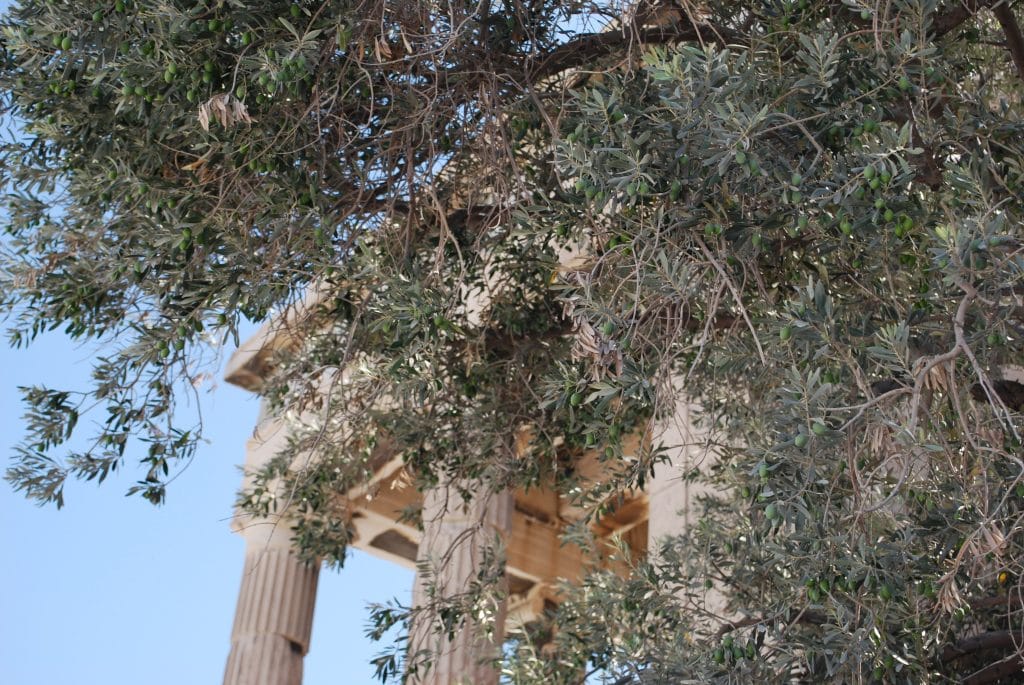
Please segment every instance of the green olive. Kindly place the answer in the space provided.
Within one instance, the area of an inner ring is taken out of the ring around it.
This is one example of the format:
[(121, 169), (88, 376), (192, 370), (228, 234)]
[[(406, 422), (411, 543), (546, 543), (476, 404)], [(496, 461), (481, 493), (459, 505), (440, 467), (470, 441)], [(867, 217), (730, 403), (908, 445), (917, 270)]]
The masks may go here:
[(825, 435), (828, 431), (828, 427), (823, 422), (819, 421), (815, 421), (812, 425), (812, 430), (815, 435), (820, 436)]
[(678, 200), (681, 194), (682, 188), (682, 184), (680, 180), (676, 179), (672, 183), (670, 187), (669, 195), (671, 200), (674, 201)]
[(794, 443), (796, 447), (801, 448), (805, 447), (809, 440), (808, 436), (802, 433), (797, 435), (794, 439)]
[(569, 404), (574, 407), (581, 405), (583, 401), (583, 395), (578, 392), (574, 392), (569, 399)]
[(786, 325), (781, 328), (779, 333), (779, 337), (782, 342), (786, 342), (791, 338), (792, 332), (792, 326)]

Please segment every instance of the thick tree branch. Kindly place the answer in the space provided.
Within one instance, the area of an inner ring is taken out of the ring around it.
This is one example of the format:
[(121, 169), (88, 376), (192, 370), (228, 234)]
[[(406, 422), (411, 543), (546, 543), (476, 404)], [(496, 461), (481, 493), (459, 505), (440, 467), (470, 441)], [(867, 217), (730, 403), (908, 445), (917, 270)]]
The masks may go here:
[(682, 22), (672, 25), (653, 27), (636, 28), (587, 34), (583, 34), (550, 52), (528, 70), (531, 83), (572, 68), (593, 62), (635, 45), (657, 44), (704, 39), (723, 45), (736, 43), (740, 40), (731, 31), (705, 24), (693, 24)]
[(999, 0), (958, 0), (955, 7), (944, 13), (937, 15), (932, 23), (933, 33), (935, 38), (941, 37), (955, 29), (978, 12), (995, 4)]
[(1016, 644), (1023, 637), (1019, 631), (1015, 634), (1008, 630), (990, 631), (969, 637), (947, 646), (943, 649), (940, 657), (943, 662), (949, 662), (982, 650), (995, 649), (1016, 649)]
[[(745, 44), (744, 40), (733, 31), (708, 24), (693, 24), (685, 20), (662, 26), (633, 27), (621, 30), (583, 34), (548, 53), (527, 70), (533, 82), (569, 69), (589, 63), (635, 45), (660, 44), (678, 41), (706, 40), (723, 46), (733, 44)], [(954, 30), (981, 10), (996, 4), (997, 0), (961, 0), (950, 10), (936, 16), (932, 25), (934, 38), (939, 38)], [(1009, 8), (1001, 4), (996, 10), (1010, 13)]]
[(997, 682), (1008, 676), (1015, 674), (1019, 674), (1024, 666), (1024, 660), (1017, 654), (990, 665), (970, 675), (963, 680), (963, 685), (984, 685)]
[(993, 8), (993, 12), (1003, 30), (1006, 40), (1006, 44), (1020, 77), (1024, 81), (1024, 37), (1014, 15), (1008, 3), (1002, 3)]

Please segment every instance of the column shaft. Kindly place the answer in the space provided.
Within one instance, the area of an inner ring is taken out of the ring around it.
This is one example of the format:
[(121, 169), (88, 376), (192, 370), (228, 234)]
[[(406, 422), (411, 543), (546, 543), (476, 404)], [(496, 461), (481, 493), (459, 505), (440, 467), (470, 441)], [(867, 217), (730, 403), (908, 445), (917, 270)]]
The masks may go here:
[(266, 547), (248, 550), (232, 634), (231, 648), (224, 677), (224, 685), (301, 685), (303, 656), (308, 653), (319, 568), (301, 562), (286, 548)]
[(465, 503), (455, 488), (442, 485), (425, 493), (423, 512), (424, 533), (420, 546), (418, 565), (429, 573), (417, 573), (412, 602), (422, 611), (416, 616), (410, 637), (409, 660), (415, 664), (429, 653), (429, 664), (410, 674), (409, 681), (421, 685), (452, 685), (458, 683), (477, 685), (497, 685), (499, 673), (496, 665), (504, 635), (505, 597), (494, 598), (490, 607), (492, 618), (481, 621), (478, 616), (466, 616), (451, 638), (439, 631), (440, 617), (431, 607), (432, 594), (441, 599), (451, 598), (467, 592), (477, 577), (483, 561), (495, 545), (502, 545), (511, 531), (513, 500), (511, 491), (485, 492)]

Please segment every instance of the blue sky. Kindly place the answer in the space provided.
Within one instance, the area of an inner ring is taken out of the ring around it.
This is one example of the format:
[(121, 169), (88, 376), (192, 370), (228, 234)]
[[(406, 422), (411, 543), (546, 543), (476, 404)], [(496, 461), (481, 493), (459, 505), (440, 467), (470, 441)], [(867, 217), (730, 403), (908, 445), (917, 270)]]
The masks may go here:
[[(0, 481), (0, 618), (0, 682), (9, 685), (73, 683), (87, 685), (218, 683), (222, 676), (243, 562), (243, 541), (228, 530), (245, 442), (257, 415), (257, 402), (250, 394), (221, 382), (204, 394), (202, 401), (209, 442), (200, 448), (199, 456), (170, 487), (168, 502), (160, 508), (122, 494), (136, 475), (132, 470), (98, 487), (92, 483), (73, 483), (67, 488), (65, 509), (38, 508)], [(356, 551), (341, 572), (322, 571), (310, 654), (306, 661), (306, 685), (373, 683), (369, 661), (381, 648), (364, 637), (368, 601), (384, 602), (395, 596), (407, 602), (412, 580), (411, 572)], [(73, 346), (60, 336), (50, 335), (25, 351), (0, 347), (0, 451), (5, 466), (21, 433), (18, 385), (48, 383), (65, 387), (85, 387), (93, 350)]]
[[(166, 505), (156, 508), (137, 497), (122, 496), (138, 475), (131, 467), (98, 487), (93, 483), (73, 483), (65, 490), (66, 508), (38, 508), (0, 480), (0, 681), (6, 685), (110, 685), (218, 683), (222, 677), (244, 557), (243, 542), (228, 529), (246, 443), (256, 419), (258, 402), (250, 394), (219, 381), (202, 394), (201, 405), (208, 438), (194, 461), (171, 486)], [(410, 571), (355, 551), (342, 571), (321, 573), (311, 651), (306, 660), (306, 685), (373, 683), (370, 661), (381, 649), (364, 636), (369, 602), (386, 602), (394, 596), (407, 603), (413, 578)], [(4, 470), (22, 433), (18, 386), (40, 384), (69, 389), (86, 389), (96, 348), (76, 346), (54, 333), (41, 338), (27, 350), (11, 350), (0, 340), (0, 471)], [(0, 0), (0, 14), (7, 11), (9, 0)], [(233, 350), (226, 349), (221, 366)]]
[[(244, 557), (243, 541), (228, 529), (246, 441), (256, 420), (258, 402), (250, 394), (220, 382), (202, 394), (201, 405), (208, 438), (194, 461), (172, 485), (166, 505), (158, 508), (122, 494), (139, 475), (130, 468), (98, 487), (92, 483), (71, 483), (66, 490), (66, 508), (38, 508), (0, 480), (0, 681), (6, 685), (138, 685), (218, 684), (222, 677)], [(364, 636), (369, 602), (385, 602), (394, 597), (408, 603), (412, 572), (355, 551), (342, 571), (321, 573), (311, 651), (306, 660), (306, 685), (373, 683), (370, 661), (381, 649)], [(55, 333), (44, 337), (27, 350), (11, 350), (0, 340), (0, 471), (4, 470), (22, 433), (18, 385), (45, 384), (67, 389), (86, 388), (96, 348), (75, 346)], [(9, 0), (0, 0), (0, 13), (6, 12)], [(233, 350), (226, 349), (220, 367)]]

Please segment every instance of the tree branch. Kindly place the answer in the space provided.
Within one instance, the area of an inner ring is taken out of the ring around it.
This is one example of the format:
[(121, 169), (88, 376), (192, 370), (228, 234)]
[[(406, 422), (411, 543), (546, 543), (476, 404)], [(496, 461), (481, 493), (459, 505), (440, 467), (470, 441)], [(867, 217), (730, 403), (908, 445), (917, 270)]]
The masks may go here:
[[(656, 44), (707, 39), (722, 46), (733, 44), (746, 44), (734, 31), (708, 24), (695, 24), (685, 20), (673, 24), (642, 27), (635, 23), (631, 26), (620, 30), (583, 34), (550, 52), (526, 70), (532, 82), (610, 55), (618, 51), (635, 45)], [(954, 30), (981, 10), (991, 7), (998, 0), (960, 0), (952, 9), (935, 17), (932, 24), (934, 38), (939, 38)], [(1001, 5), (995, 10), (1010, 14), (1009, 7)]]
[(809, 610), (797, 612), (788, 612), (784, 615), (778, 615), (773, 617), (763, 616), (754, 616), (736, 621), (727, 622), (720, 625), (716, 632), (716, 636), (721, 636), (739, 629), (755, 625), (772, 623), (780, 620), (788, 624), (797, 623), (815, 625), (822, 625), (828, 623), (828, 617), (820, 612)]
[(962, 681), (963, 685), (985, 685), (999, 681), (1003, 678), (1011, 675), (1019, 673), (1024, 665), (1024, 659), (1019, 655), (1013, 655), (990, 665), (970, 675)]
[(1019, 631), (1015, 635), (1008, 630), (990, 631), (966, 638), (944, 648), (940, 657), (943, 662), (949, 662), (982, 650), (995, 649), (1016, 649), (1016, 642), (1023, 637)]
[(1024, 37), (1013, 13), (1008, 3), (1002, 3), (993, 8), (993, 12), (1003, 30), (1006, 40), (1006, 46), (1010, 53), (1019, 75), (1024, 81)]
[(730, 31), (706, 24), (694, 24), (681, 22), (676, 24), (656, 27), (634, 27), (621, 30), (583, 34), (550, 52), (532, 67), (527, 66), (530, 82), (534, 82), (572, 68), (589, 63), (635, 45), (658, 44), (680, 41), (697, 40), (706, 37), (723, 46), (739, 42), (739, 38)]
[(959, 0), (954, 8), (942, 14), (937, 15), (932, 23), (933, 33), (935, 38), (941, 37), (955, 29), (982, 9), (989, 7), (998, 0)]

